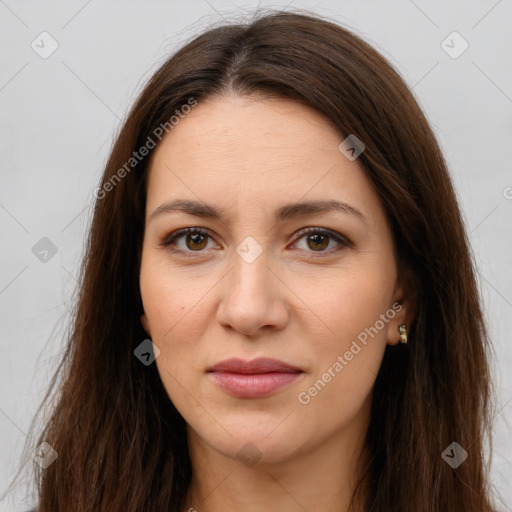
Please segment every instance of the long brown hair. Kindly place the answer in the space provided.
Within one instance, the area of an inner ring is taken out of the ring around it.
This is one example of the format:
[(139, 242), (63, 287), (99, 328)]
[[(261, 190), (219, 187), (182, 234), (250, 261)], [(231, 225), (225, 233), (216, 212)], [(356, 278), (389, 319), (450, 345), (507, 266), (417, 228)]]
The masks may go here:
[[(491, 382), (489, 376), (489, 345), (469, 244), (447, 167), (435, 136), (411, 91), (390, 64), (365, 41), (333, 22), (308, 13), (276, 12), (260, 14), (246, 23), (228, 23), (211, 29), (192, 40), (167, 60), (146, 84), (120, 131), (102, 177), (80, 275), (78, 294), (66, 351), (49, 389), (54, 389), (57, 375), (61, 375), (54, 408), (36, 443), (48, 442), (58, 454), (57, 460), (44, 470), (34, 463), (41, 512), (70, 511), (181, 511), (192, 471), (187, 449), (185, 424), (164, 390), (155, 365), (144, 366), (133, 353), (146, 336), (139, 321), (142, 310), (139, 275), (144, 223), (148, 156), (127, 167), (134, 154), (163, 126), (186, 104), (224, 93), (254, 94), (295, 100), (313, 108), (330, 120), (343, 136), (354, 134), (366, 145), (360, 159), (383, 204), (393, 230), (400, 272), (410, 275), (416, 297), (416, 310), (407, 345), (387, 347), (373, 393), (373, 404), (366, 445), (371, 458), (363, 476), (369, 484), (364, 508), (369, 512), (493, 512), (484, 441), (491, 439)], [(441, 454), (456, 441), (469, 455), (459, 467), (452, 467)]]

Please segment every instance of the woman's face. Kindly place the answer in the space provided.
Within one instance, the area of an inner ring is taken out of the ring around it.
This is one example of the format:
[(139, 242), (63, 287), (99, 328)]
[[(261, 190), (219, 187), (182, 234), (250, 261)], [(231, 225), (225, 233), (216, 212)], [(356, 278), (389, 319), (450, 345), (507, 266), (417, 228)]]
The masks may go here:
[[(391, 230), (380, 202), (357, 159), (349, 159), (338, 147), (343, 140), (329, 123), (315, 111), (291, 101), (228, 96), (199, 103), (165, 136), (153, 155), (148, 180), (146, 220), (140, 278), (140, 285), (144, 308), (143, 325), (160, 352), (155, 363), (169, 397), (188, 424), (190, 438), (228, 457), (271, 463), (288, 460), (342, 436), (352, 442), (364, 433), (369, 419), (371, 392), (387, 344), (399, 342), (398, 326), (405, 321), (406, 310), (398, 280)], [(233, 357), (249, 363), (257, 358), (271, 358), (291, 366), (232, 366), (210, 371), (217, 364)], [(198, 233), (174, 234), (187, 227), (202, 230)], [(329, 210), (322, 203), (341, 203)], [(171, 208), (179, 200), (183, 208)]]

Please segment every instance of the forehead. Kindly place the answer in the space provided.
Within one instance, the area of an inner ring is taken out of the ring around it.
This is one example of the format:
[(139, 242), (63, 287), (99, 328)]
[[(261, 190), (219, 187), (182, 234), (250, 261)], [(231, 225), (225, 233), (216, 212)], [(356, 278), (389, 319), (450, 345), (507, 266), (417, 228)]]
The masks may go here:
[(355, 202), (372, 217), (379, 206), (379, 200), (359, 162), (349, 160), (337, 149), (343, 138), (330, 121), (311, 108), (290, 100), (281, 99), (241, 98), (237, 96), (215, 97), (199, 104), (180, 120), (155, 149), (149, 171), (147, 207), (150, 211), (163, 202), (182, 197), (198, 200), (215, 197), (220, 203), (236, 205), (240, 208), (254, 206), (273, 208), (278, 204), (303, 198), (313, 200), (329, 198)]
[(209, 156), (222, 155), (224, 162), (231, 156), (241, 162), (247, 161), (260, 162), (271, 157), (285, 156), (294, 160), (319, 158), (312, 149), (322, 150), (337, 148), (341, 138), (331, 123), (317, 112), (309, 107), (287, 99), (262, 99), (258, 97), (240, 97), (235, 95), (210, 98), (200, 103), (180, 119), (156, 150), (155, 159), (172, 149), (176, 157), (194, 147), (194, 153), (186, 156), (192, 162)]

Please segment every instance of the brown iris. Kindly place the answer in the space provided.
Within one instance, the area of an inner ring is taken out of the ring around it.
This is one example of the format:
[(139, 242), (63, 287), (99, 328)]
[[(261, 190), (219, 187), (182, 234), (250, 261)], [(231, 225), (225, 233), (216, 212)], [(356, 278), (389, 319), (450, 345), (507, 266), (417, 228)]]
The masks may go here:
[[(189, 233), (186, 237), (186, 243), (188, 248), (192, 250), (199, 250), (204, 248), (207, 244), (207, 239), (208, 235), (199, 233)], [(198, 245), (192, 245), (188, 242), (192, 241), (193, 244), (200, 244)]]
[[(324, 234), (312, 234), (307, 237), (308, 246), (312, 249), (317, 249), (321, 250), (326, 248), (328, 246), (329, 236)], [(310, 246), (310, 242), (314, 240), (315, 247)], [(320, 238), (322, 238), (324, 242), (320, 242)]]

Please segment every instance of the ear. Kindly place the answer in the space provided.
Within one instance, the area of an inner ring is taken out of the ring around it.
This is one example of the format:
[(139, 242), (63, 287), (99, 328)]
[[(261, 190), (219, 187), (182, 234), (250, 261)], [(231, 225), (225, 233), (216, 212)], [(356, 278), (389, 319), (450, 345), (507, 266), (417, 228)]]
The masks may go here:
[(146, 333), (150, 338), (151, 336), (150, 328), (149, 326), (149, 322), (145, 313), (143, 313), (140, 317), (141, 323)]
[(415, 315), (416, 309), (416, 296), (412, 286), (412, 281), (409, 279), (402, 279), (396, 286), (393, 295), (390, 310), (396, 313), (390, 320), (387, 327), (387, 344), (394, 346), (400, 342), (400, 335), (399, 328), (404, 323), (409, 331)]

